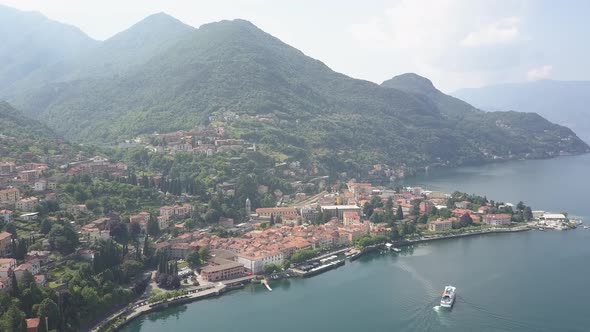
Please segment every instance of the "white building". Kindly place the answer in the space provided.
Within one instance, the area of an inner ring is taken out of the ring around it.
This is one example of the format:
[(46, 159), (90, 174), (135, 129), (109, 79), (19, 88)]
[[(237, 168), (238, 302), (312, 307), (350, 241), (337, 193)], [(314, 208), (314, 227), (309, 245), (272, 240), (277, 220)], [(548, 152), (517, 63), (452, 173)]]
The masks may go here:
[(263, 272), (265, 267), (270, 264), (274, 264), (278, 265), (283, 263), (284, 257), (283, 253), (279, 252), (263, 252), (255, 254), (237, 254), (237, 261), (242, 264), (243, 264), (245, 268), (256, 274)]

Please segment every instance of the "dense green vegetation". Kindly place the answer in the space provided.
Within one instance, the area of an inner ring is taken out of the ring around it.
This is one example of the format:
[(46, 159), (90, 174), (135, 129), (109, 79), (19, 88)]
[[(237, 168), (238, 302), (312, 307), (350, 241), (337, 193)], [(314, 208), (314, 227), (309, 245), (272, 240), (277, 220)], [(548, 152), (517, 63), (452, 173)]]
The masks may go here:
[(62, 202), (73, 204), (85, 204), (90, 211), (97, 215), (107, 214), (114, 211), (121, 213), (126, 212), (130, 213), (142, 210), (153, 210), (164, 204), (167, 201), (153, 188), (140, 186), (128, 183), (126, 178), (122, 178), (117, 180), (106, 177), (102, 178), (98, 177), (93, 179), (88, 176), (68, 177), (68, 181), (62, 184), (63, 193)]
[(398, 89), (412, 94), (433, 104), (439, 112), (443, 114), (450, 120), (460, 124), (455, 128), (471, 142), (475, 143), (480, 152), (488, 157), (496, 155), (500, 157), (517, 156), (524, 158), (542, 158), (559, 155), (560, 151), (569, 152), (577, 151), (582, 152), (588, 150), (588, 146), (583, 142), (569, 129), (552, 123), (535, 113), (521, 113), (512, 111), (504, 112), (484, 112), (459, 99), (444, 94), (435, 88), (429, 80), (414, 74), (404, 74), (387, 81), (383, 82), (382, 86)]
[[(172, 45), (138, 50), (145, 63), (129, 64), (129, 70), (107, 77), (86, 73), (83, 79), (52, 83), (33, 90), (24, 90), (10, 98), (23, 108), (36, 114), (61, 134), (76, 140), (113, 142), (136, 134), (188, 129), (201, 124), (208, 124), (210, 115), (231, 112), (241, 115), (240, 119), (225, 124), (231, 135), (258, 144), (270, 154), (278, 154), (304, 162), (317, 161), (330, 172), (364, 173), (375, 163), (411, 168), (435, 164), (454, 165), (484, 162), (496, 158), (536, 158), (557, 155), (561, 151), (579, 153), (589, 148), (568, 129), (553, 125), (538, 116), (498, 112), (488, 116), (459, 101), (409, 91), (401, 86), (389, 88), (336, 73), (320, 62), (310, 58), (245, 21), (235, 20), (209, 24), (188, 33)], [(261, 121), (245, 116), (268, 115), (271, 121)], [(134, 33), (133, 28), (119, 36), (123, 41), (126, 33)], [(152, 30), (161, 28), (154, 23)], [(149, 29), (147, 22), (141, 29)]]
[(3, 101), (0, 101), (0, 137), (0, 157), (6, 157), (10, 159), (19, 159), (23, 158), (23, 154), (29, 152), (33, 155), (40, 155), (44, 154), (49, 155), (56, 154), (60, 151), (57, 142), (57, 135), (49, 128), (38, 121), (32, 119), (15, 109), (9, 104)]
[(568, 126), (581, 138), (587, 142), (590, 142), (590, 120), (587, 115), (590, 102), (590, 81), (573, 81), (539, 80), (540, 81), (494, 85), (478, 88), (462, 89), (452, 94), (483, 110), (489, 111), (502, 110), (513, 110), (521, 112), (534, 112), (554, 122)]
[(134, 282), (138, 280), (143, 270), (143, 262), (132, 260), (123, 261), (123, 247), (111, 241), (100, 241), (93, 246), (99, 259), (95, 259), (93, 264), (77, 260), (68, 260), (60, 263), (60, 266), (53, 269), (52, 273), (65, 288), (57, 292), (50, 288), (40, 287), (35, 284), (33, 276), (27, 273), (20, 282), (13, 281), (17, 286), (13, 288), (10, 294), (0, 291), (0, 331), (22, 331), (22, 325), (25, 317), (47, 317), (49, 322), (48, 329), (59, 331), (77, 331), (86, 326), (109, 311), (115, 306), (126, 304), (137, 294), (142, 291), (142, 288), (132, 287)]
[(291, 260), (291, 262), (296, 264), (299, 263), (306, 261), (315, 257), (321, 252), (321, 249), (304, 249), (302, 250), (297, 251), (292, 255)]

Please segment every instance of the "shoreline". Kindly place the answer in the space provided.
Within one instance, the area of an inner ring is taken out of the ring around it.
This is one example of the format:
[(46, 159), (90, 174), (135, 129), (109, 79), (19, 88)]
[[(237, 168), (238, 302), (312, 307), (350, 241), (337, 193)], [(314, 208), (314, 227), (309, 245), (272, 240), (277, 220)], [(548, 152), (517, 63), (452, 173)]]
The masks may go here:
[[(135, 306), (131, 307), (131, 304), (116, 314), (106, 319), (101, 326), (90, 331), (96, 332), (107, 331), (103, 328), (110, 328), (110, 331), (118, 331), (135, 320), (147, 314), (167, 309), (175, 306), (182, 305), (214, 297), (218, 297), (229, 291), (245, 287), (245, 284), (242, 283), (237, 286), (229, 286), (224, 284), (223, 287), (215, 288), (198, 293), (188, 294), (175, 299), (151, 306), (147, 305), (140, 309)], [(441, 240), (465, 237), (476, 235), (480, 235), (500, 233), (510, 233), (534, 230), (528, 226), (519, 226), (511, 228), (493, 228), (476, 231), (469, 231), (464, 233), (441, 235), (439, 236), (433, 235), (433, 237), (406, 240), (397, 242), (397, 246), (409, 246), (414, 244)], [(112, 326), (106, 321), (115, 322), (120, 319), (125, 313), (129, 313), (118, 326)], [(363, 250), (353, 258), (356, 259), (370, 252), (377, 247), (367, 250)], [(129, 312), (130, 308), (134, 308), (134, 312)], [(337, 251), (342, 251), (342, 248)]]

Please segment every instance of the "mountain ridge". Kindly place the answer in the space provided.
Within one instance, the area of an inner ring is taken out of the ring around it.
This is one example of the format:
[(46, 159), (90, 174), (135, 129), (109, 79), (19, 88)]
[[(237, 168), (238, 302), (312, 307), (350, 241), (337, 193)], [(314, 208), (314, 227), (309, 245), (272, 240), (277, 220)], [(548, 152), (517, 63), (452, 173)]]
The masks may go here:
[(590, 108), (590, 81), (573, 81), (544, 80), (534, 82), (512, 83), (493, 85), (485, 87), (468, 89), (462, 89), (452, 93), (455, 96), (468, 101), (482, 109), (491, 111), (496, 110), (512, 110), (529, 112), (534, 111), (554, 122), (570, 127), (586, 141), (590, 143)]
[(0, 47), (0, 91), (7, 89), (13, 84), (38, 69), (79, 53), (95, 45), (97, 41), (91, 38), (76, 27), (51, 20), (38, 12), (26, 12), (0, 5), (0, 39), (2, 43)]
[[(240, 120), (225, 124), (231, 136), (256, 143), (261, 147), (299, 160), (323, 162), (332, 170), (356, 170), (366, 172), (373, 164), (383, 163), (398, 166), (418, 167), (438, 164), (448, 166), (479, 163), (498, 159), (541, 158), (567, 153), (587, 152), (588, 146), (581, 143), (572, 132), (538, 117), (508, 113), (489, 115), (482, 123), (479, 110), (457, 99), (444, 95), (428, 80), (415, 75), (407, 75), (394, 81), (398, 86), (390, 87), (352, 78), (332, 70), (322, 62), (309, 56), (260, 29), (248, 21), (239, 19), (209, 23), (190, 31), (171, 44), (148, 54), (145, 61), (122, 72), (109, 76), (91, 75), (85, 78), (51, 83), (13, 99), (19, 107), (37, 116), (67, 138), (87, 142), (114, 142), (141, 134), (171, 131), (209, 124), (209, 116), (231, 113), (243, 116)], [(274, 119), (272, 123), (262, 123), (254, 119), (259, 115), (267, 115)], [(428, 89), (428, 93), (420, 93), (420, 87)]]

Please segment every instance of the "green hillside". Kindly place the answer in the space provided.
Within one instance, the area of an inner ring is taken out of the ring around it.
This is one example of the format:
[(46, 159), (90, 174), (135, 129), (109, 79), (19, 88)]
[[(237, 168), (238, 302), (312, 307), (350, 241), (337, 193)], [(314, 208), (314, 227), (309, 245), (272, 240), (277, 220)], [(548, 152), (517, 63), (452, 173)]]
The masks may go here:
[(19, 159), (23, 152), (32, 152), (38, 155), (46, 154), (50, 151), (57, 151), (56, 135), (51, 129), (38, 121), (27, 117), (21, 112), (15, 109), (9, 104), (0, 100), (0, 158)]
[[(441, 109), (439, 102), (425, 95), (382, 86), (336, 73), (319, 61), (311, 58), (243, 20), (235, 20), (208, 24), (196, 29), (167, 49), (155, 52), (146, 62), (120, 74), (109, 77), (92, 76), (87, 78), (50, 84), (15, 99), (22, 108), (36, 114), (58, 132), (73, 140), (92, 142), (110, 142), (144, 133), (174, 131), (208, 123), (209, 115), (230, 112), (243, 115), (272, 115), (275, 120), (269, 123), (244, 118), (227, 125), (233, 135), (259, 144), (266, 149), (305, 161), (319, 160), (331, 170), (366, 170), (376, 162), (395, 166), (457, 165), (482, 162), (496, 158), (536, 158), (553, 156), (561, 152), (576, 153), (585, 151), (588, 147), (566, 128), (554, 126), (542, 119), (534, 119), (547, 124), (527, 127), (528, 120), (509, 114), (497, 114), (482, 122), (479, 111), (460, 103), (458, 111)], [(461, 115), (461, 121), (448, 115), (451, 111)]]
[(457, 97), (465, 100), (483, 110), (489, 111), (500, 110), (513, 110), (521, 112), (535, 112), (552, 121), (568, 127), (575, 131), (578, 136), (587, 142), (590, 142), (590, 81), (567, 81), (541, 80), (541, 81), (506, 84), (459, 90), (452, 94)]

